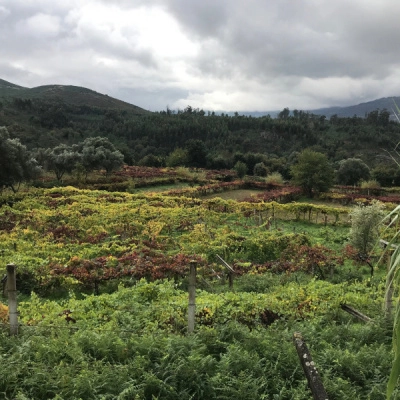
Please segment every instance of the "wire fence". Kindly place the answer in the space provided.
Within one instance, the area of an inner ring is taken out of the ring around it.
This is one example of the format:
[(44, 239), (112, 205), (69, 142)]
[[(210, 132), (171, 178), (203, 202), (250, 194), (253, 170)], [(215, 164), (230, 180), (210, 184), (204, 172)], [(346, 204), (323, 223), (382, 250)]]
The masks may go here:
[[(61, 330), (73, 333), (79, 331), (89, 330), (97, 333), (110, 332), (117, 334), (141, 334), (159, 331), (162, 335), (166, 333), (174, 333), (183, 334), (187, 332), (188, 326), (188, 305), (179, 304), (157, 305), (150, 305), (136, 304), (140, 306), (130, 310), (125, 307), (112, 309), (108, 307), (97, 311), (106, 319), (102, 322), (101, 317), (90, 319), (79, 317), (85, 312), (81, 310), (70, 310), (66, 313), (59, 313), (57, 309), (45, 316), (42, 320), (38, 319), (23, 323), (18, 323), (18, 334), (34, 330), (50, 332), (56, 330)], [(265, 327), (267, 321), (263, 317), (263, 311), (260, 307), (259, 313), (247, 312), (239, 307), (232, 311), (233, 303), (220, 292), (218, 297), (223, 302), (196, 302), (195, 315), (195, 329), (203, 326), (216, 328), (235, 321), (252, 329), (259, 327)], [(0, 330), (9, 331), (12, 325), (8, 322), (2, 321), (0, 325)], [(135, 326), (134, 328), (121, 326), (117, 326), (124, 323)], [(135, 315), (140, 315), (136, 320)], [(231, 312), (226, 309), (227, 305)]]

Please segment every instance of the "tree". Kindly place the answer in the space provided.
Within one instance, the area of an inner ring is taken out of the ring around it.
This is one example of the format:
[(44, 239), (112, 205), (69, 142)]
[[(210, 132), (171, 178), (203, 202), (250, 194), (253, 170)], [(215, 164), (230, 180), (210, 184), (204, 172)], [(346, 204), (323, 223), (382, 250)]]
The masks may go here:
[(245, 162), (247, 166), (250, 173), (254, 173), (254, 169), (257, 163), (262, 163), (265, 165), (265, 160), (266, 162), (267, 158), (264, 154), (248, 152), (243, 156), (243, 162)]
[(206, 165), (207, 169), (216, 169), (220, 170), (223, 169), (230, 169), (232, 165), (230, 160), (228, 160), (221, 155), (218, 155), (214, 156), (209, 154), (208, 156), (207, 154), (207, 163)]
[(363, 255), (368, 255), (376, 243), (379, 237), (379, 225), (384, 215), (382, 203), (374, 202), (370, 205), (366, 206), (356, 206), (350, 214), (352, 223), (349, 236), (350, 244), (355, 248)]
[(239, 161), (235, 164), (234, 169), (236, 171), (239, 178), (243, 178), (246, 175), (247, 171), (247, 166), (244, 162), (240, 161)]
[(207, 151), (204, 143), (202, 140), (194, 139), (190, 139), (186, 144), (186, 148), (188, 156), (188, 166), (192, 167), (201, 168), (206, 166), (206, 161)]
[(279, 111), (278, 118), (281, 119), (288, 119), (289, 115), (290, 115), (290, 111), (289, 108), (284, 108), (280, 113)]
[(370, 175), (370, 171), (368, 166), (360, 159), (356, 158), (349, 158), (339, 162), (339, 168), (337, 172), (337, 180), (339, 184), (348, 185), (354, 185), (358, 184), (361, 180), (365, 180), (369, 179)]
[(386, 187), (395, 186), (400, 186), (400, 171), (399, 167), (394, 164), (390, 165), (382, 163), (376, 165), (371, 172), (372, 177), (378, 181), (381, 185)]
[(81, 161), (81, 156), (78, 152), (76, 148), (75, 149), (69, 146), (62, 144), (51, 149), (47, 149), (41, 157), (45, 160), (46, 169), (54, 172), (58, 181), (61, 180), (65, 173), (70, 173), (74, 170), (77, 163)]
[(159, 157), (153, 154), (149, 154), (145, 156), (138, 162), (139, 167), (140, 166), (155, 167), (160, 168), (163, 164), (163, 160)]
[(124, 157), (122, 153), (114, 147), (114, 145), (110, 142), (108, 138), (102, 137), (93, 137), (85, 139), (83, 143), (79, 146), (82, 159), (82, 164), (87, 172), (89, 172), (98, 169), (106, 169), (107, 174), (116, 169), (122, 166)]
[(180, 148), (176, 148), (174, 151), (169, 154), (166, 160), (166, 166), (169, 167), (183, 166), (187, 165), (188, 161), (188, 154), (187, 150)]
[(290, 158), (292, 155), (293, 159), (293, 160), (297, 160), (298, 153), (291, 153), (293, 154), (289, 156), (289, 160), (283, 157), (277, 158), (279, 157), (271, 157), (267, 159), (264, 163), (269, 171), (272, 172), (279, 172), (285, 180), (286, 179), (290, 179), (290, 164), (292, 164), (292, 160)]
[(314, 193), (317, 193), (326, 191), (332, 186), (333, 182), (334, 171), (327, 158), (324, 154), (308, 149), (304, 149), (298, 156), (297, 162), (291, 168), (292, 179), (294, 183), (302, 187), (304, 191), (309, 197), (313, 197)]
[(18, 189), (19, 185), (23, 182), (36, 178), (41, 173), (41, 169), (37, 162), (26, 148), (18, 139), (10, 139), (9, 133), (6, 127), (0, 127), (0, 191), (8, 187), (15, 193)]
[(255, 164), (253, 171), (254, 176), (264, 177), (267, 175), (268, 171), (268, 169), (267, 168), (263, 162), (262, 162)]

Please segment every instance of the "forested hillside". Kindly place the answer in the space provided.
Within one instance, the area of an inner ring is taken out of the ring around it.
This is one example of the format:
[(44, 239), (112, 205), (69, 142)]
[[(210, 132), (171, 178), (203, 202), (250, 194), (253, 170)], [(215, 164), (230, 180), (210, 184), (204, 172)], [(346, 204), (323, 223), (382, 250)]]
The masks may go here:
[[(0, 80), (0, 126), (6, 126), (11, 138), (18, 138), (28, 149), (53, 148), (61, 144), (71, 145), (82, 142), (89, 137), (98, 136), (107, 137), (124, 156), (124, 161), (131, 165), (139, 164), (148, 166), (179, 165), (214, 168), (231, 168), (239, 161), (245, 162), (250, 174), (256, 163), (263, 162), (272, 171), (277, 170), (285, 177), (289, 177), (289, 167), (298, 152), (305, 148), (324, 153), (332, 163), (352, 157), (360, 158), (371, 168), (390, 169), (393, 164), (388, 154), (400, 140), (400, 125), (392, 120), (387, 109), (370, 111), (366, 117), (340, 117), (333, 115), (329, 118), (303, 111), (283, 109), (275, 119), (268, 115), (257, 118), (236, 114), (232, 116), (195, 109), (189, 106), (177, 112), (168, 110), (152, 113), (134, 106), (84, 88), (56, 85), (27, 89)], [(182, 149), (189, 153), (184, 155), (182, 160)]]

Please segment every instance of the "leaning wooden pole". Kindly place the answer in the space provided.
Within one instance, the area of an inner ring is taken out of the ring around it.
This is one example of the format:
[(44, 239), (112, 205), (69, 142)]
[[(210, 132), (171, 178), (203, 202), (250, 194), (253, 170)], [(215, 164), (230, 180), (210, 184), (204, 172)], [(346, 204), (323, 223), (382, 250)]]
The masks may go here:
[(188, 312), (188, 333), (193, 333), (194, 331), (195, 324), (196, 302), (196, 271), (197, 265), (196, 261), (191, 261), (190, 264), (189, 280), (188, 289), (189, 293)]
[(13, 264), (7, 264), (7, 283), (8, 301), (9, 313), (10, 335), (18, 335), (18, 325), (17, 302), (16, 278), (15, 268), (17, 267)]
[(346, 304), (341, 304), (340, 306), (342, 310), (343, 310), (347, 312), (357, 318), (365, 322), (373, 322), (373, 320), (369, 317), (355, 309)]
[(293, 341), (295, 346), (303, 369), (307, 379), (309, 387), (312, 393), (314, 400), (328, 400), (328, 397), (317, 370), (315, 366), (314, 361), (312, 361), (311, 355), (302, 337), (301, 333), (296, 332), (293, 336)]
[(231, 266), (220, 256), (217, 253), (216, 255), (217, 259), (222, 263), (222, 265), (226, 267), (228, 271), (228, 278), (229, 286), (232, 290), (233, 286), (233, 275), (235, 272)]

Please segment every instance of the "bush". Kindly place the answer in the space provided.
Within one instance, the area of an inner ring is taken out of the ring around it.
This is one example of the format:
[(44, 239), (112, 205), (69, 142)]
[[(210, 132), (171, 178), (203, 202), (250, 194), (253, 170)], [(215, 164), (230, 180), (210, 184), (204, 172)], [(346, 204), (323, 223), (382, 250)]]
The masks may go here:
[(242, 276), (238, 279), (236, 284), (239, 290), (245, 292), (266, 293), (270, 291), (276, 286), (280, 284), (280, 278), (278, 275), (270, 273), (264, 273), (266, 274), (256, 275), (246, 274)]
[(268, 171), (267, 167), (265, 166), (263, 162), (262, 162), (255, 164), (253, 171), (254, 176), (264, 177), (267, 175)]
[(374, 180), (369, 180), (367, 181), (362, 181), (361, 184), (361, 188), (365, 190), (367, 195), (379, 195), (380, 193), (381, 186), (378, 181)]
[(268, 184), (280, 185), (284, 184), (284, 181), (282, 175), (278, 172), (274, 172), (266, 176), (265, 182)]

